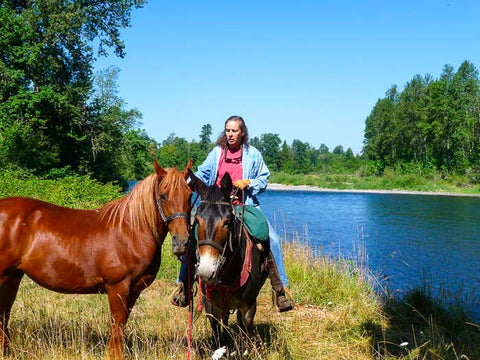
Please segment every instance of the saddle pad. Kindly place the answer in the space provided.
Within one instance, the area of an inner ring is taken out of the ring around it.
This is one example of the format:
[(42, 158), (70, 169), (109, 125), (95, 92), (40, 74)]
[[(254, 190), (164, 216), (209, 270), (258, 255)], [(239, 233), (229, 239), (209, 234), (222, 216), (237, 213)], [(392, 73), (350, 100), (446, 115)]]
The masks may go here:
[(257, 240), (262, 241), (267, 241), (269, 237), (268, 223), (265, 216), (261, 210), (253, 206), (249, 205), (236, 205), (235, 208), (235, 216), (241, 223), (243, 215), (243, 223), (247, 231), (251, 237)]

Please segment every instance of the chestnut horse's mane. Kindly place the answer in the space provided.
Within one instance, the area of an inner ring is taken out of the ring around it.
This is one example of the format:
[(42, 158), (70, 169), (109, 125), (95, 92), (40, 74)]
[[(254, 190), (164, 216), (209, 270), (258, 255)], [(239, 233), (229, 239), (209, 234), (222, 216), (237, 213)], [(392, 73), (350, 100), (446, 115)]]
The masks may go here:
[(130, 225), (134, 233), (146, 228), (150, 229), (155, 238), (159, 239), (159, 227), (157, 213), (157, 186), (162, 192), (166, 193), (169, 199), (173, 197), (179, 188), (183, 188), (187, 186), (182, 173), (173, 168), (165, 168), (166, 174), (162, 179), (157, 173), (153, 173), (137, 183), (130, 193), (118, 199), (105, 204), (99, 209), (102, 217), (115, 226), (120, 227), (126, 223)]

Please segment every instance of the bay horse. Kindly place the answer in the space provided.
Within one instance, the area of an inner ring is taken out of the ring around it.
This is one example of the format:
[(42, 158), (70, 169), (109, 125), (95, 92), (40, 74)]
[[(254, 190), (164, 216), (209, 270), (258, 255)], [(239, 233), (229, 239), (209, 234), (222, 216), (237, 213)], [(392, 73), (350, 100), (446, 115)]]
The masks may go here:
[(192, 166), (191, 159), (183, 172), (172, 168), (163, 168), (154, 160), (155, 172), (138, 183), (130, 193), (95, 210), (81, 210), (68, 208), (25, 197), (13, 197), (0, 200), (0, 357), (9, 351), (9, 338), (8, 323), (12, 306), (24, 273), (38, 284), (52, 291), (69, 294), (84, 294), (107, 293), (111, 315), (111, 332), (108, 347), (108, 356), (115, 359), (123, 358), (123, 338), (124, 328), (130, 313), (141, 292), (153, 282), (161, 264), (161, 247), (168, 232), (172, 235), (173, 252), (178, 258), (185, 252), (189, 235), (192, 187), (188, 172)]
[(268, 243), (261, 252), (252, 242), (244, 230), (240, 220), (235, 216), (230, 197), (233, 187), (231, 177), (227, 172), (221, 180), (221, 188), (216, 185), (207, 186), (199, 179), (195, 178), (197, 192), (201, 197), (200, 203), (196, 211), (194, 224), (197, 241), (197, 272), (201, 288), (201, 301), (210, 322), (215, 340), (221, 343), (225, 342), (230, 310), (237, 310), (237, 321), (240, 327), (250, 334), (253, 329), (253, 323), (256, 312), (258, 295), (266, 280), (268, 274), (267, 265)]

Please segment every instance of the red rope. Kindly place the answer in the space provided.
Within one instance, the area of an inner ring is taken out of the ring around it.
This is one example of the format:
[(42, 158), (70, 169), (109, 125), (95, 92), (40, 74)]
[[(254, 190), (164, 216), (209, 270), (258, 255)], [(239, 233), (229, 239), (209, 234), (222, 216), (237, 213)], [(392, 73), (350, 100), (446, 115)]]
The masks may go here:
[(192, 327), (193, 307), (192, 291), (191, 290), (192, 286), (191, 282), (190, 265), (190, 252), (187, 248), (186, 262), (187, 264), (187, 287), (188, 313), (188, 320), (187, 341), (188, 347), (187, 356), (187, 360), (191, 359), (190, 358), (191, 350), (191, 337)]

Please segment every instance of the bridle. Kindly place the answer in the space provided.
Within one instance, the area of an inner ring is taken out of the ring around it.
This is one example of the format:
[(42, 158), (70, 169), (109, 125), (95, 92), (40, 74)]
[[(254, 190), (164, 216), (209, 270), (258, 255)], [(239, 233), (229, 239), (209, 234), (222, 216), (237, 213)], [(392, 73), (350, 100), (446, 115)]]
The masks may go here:
[[(219, 251), (222, 255), (223, 256), (225, 252), (226, 246), (222, 246), (219, 244), (211, 240), (201, 240), (203, 241), (198, 241), (197, 245), (198, 247), (203, 246), (209, 246), (213, 247)], [(219, 201), (215, 202), (205, 201), (202, 200), (200, 203), (211, 205), (220, 205), (232, 207), (232, 204), (226, 201)], [(232, 232), (230, 232), (230, 237), (229, 244), (230, 242), (230, 247), (232, 247), (231, 242), (232, 244)]]
[[(221, 263), (225, 262), (225, 253), (228, 246), (233, 254), (234, 252), (233, 243), (233, 239), (236, 233), (236, 229), (238, 225), (236, 222), (237, 220), (233, 218), (233, 227), (229, 233), (229, 239), (223, 246), (214, 241), (210, 240), (202, 240), (197, 242), (197, 247), (204, 246), (210, 246), (214, 248), (220, 252)], [(233, 207), (232, 203), (225, 201), (218, 201), (214, 202), (208, 201), (201, 201), (201, 203), (212, 205), (218, 205), (229, 206), (233, 212)]]
[[(183, 218), (186, 220), (188, 227), (189, 230), (191, 225), (190, 222), (190, 217), (191, 211), (198, 197), (198, 193), (195, 199), (190, 205), (187, 213), (181, 212), (179, 212), (166, 216), (164, 211), (161, 205), (162, 200), (158, 197), (156, 197), (156, 205), (162, 220), (167, 226), (172, 221), (178, 218)], [(190, 181), (190, 178), (187, 179), (187, 185)]]
[[(166, 225), (167, 225), (172, 221), (178, 218), (185, 218), (187, 222), (188, 224), (189, 222), (189, 215), (188, 213), (178, 212), (168, 216), (168, 218), (165, 214), (161, 205), (161, 200), (157, 199), (156, 204), (161, 218)], [(190, 211), (191, 210), (191, 206), (189, 210)]]

